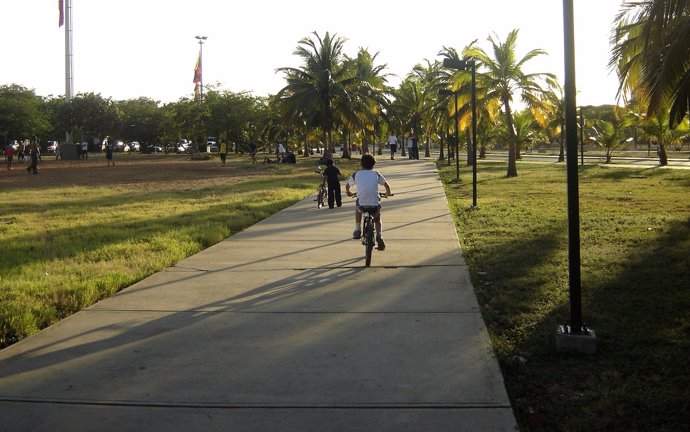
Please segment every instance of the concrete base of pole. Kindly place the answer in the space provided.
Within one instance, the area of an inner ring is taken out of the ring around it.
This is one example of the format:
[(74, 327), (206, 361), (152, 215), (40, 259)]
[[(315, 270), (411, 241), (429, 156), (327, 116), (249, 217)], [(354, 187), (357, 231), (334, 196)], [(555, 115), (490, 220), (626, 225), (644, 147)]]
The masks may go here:
[(589, 328), (586, 333), (575, 333), (571, 332), (563, 325), (559, 325), (556, 334), (556, 348), (559, 353), (568, 353), (585, 354), (592, 355), (597, 353), (597, 339), (595, 331)]

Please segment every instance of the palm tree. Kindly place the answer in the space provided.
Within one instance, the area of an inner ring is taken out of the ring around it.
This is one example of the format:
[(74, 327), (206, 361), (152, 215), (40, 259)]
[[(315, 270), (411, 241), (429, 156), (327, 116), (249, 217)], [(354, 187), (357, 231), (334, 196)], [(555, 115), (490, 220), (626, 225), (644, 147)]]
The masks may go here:
[[(341, 111), (344, 115), (342, 120), (344, 124), (348, 124), (350, 129), (357, 125), (363, 131), (364, 135), (375, 134), (380, 128), (383, 108), (389, 104), (384, 94), (388, 75), (385, 71), (388, 65), (376, 65), (375, 63), (378, 52), (373, 55), (365, 48), (360, 48), (357, 57), (353, 59), (348, 59), (350, 66), (354, 71), (356, 80), (352, 84), (353, 97), (349, 102), (349, 106), (344, 106)], [(366, 145), (368, 140), (364, 137)], [(379, 146), (379, 155), (381, 150)]]
[[(521, 149), (525, 146), (530, 144), (537, 140), (540, 136), (538, 125), (531, 111), (527, 109), (525, 109), (514, 114), (513, 121), (513, 131), (515, 136), (516, 150), (516, 159), (521, 159)], [(502, 125), (501, 131), (504, 138), (509, 138), (509, 133), (504, 122)]]
[(669, 125), (672, 129), (687, 116), (690, 108), (690, 0), (642, 0), (624, 3), (616, 21), (611, 41), (614, 46), (609, 66), (618, 72), (620, 81), (619, 94), (631, 93), (634, 98), (644, 102), (647, 107), (647, 113), (650, 118), (668, 109)]
[(538, 107), (532, 111), (537, 122), (550, 144), (558, 137), (559, 145), (559, 151), (558, 162), (563, 162), (565, 159), (564, 145), (565, 141), (565, 107), (564, 100), (560, 86), (546, 91), (542, 97), (542, 101)]
[(672, 130), (670, 124), (669, 107), (665, 110), (658, 110), (653, 116), (649, 116), (643, 121), (642, 126), (643, 131), (649, 136), (653, 138), (658, 146), (657, 150), (660, 165), (664, 166), (668, 164), (666, 150), (666, 146), (675, 142), (682, 142), (688, 138), (688, 121), (682, 121)]
[(498, 99), (502, 105), (505, 121), (509, 136), (509, 148), (507, 177), (517, 177), (516, 158), (516, 139), (513, 127), (513, 118), (511, 106), (514, 93), (519, 93), (523, 102), (530, 108), (537, 106), (540, 102), (539, 96), (545, 91), (539, 81), (545, 81), (550, 87), (556, 84), (554, 75), (549, 73), (537, 73), (527, 74), (521, 69), (528, 61), (547, 52), (541, 49), (534, 49), (518, 60), (516, 56), (516, 46), (518, 30), (514, 29), (508, 35), (505, 42), (498, 41), (496, 35), (488, 37), (493, 49), (493, 57), (489, 56), (483, 49), (473, 46), (464, 51), (465, 55), (478, 60), (486, 71), (477, 74), (477, 78), (486, 89), (485, 99)]
[(606, 157), (605, 163), (610, 163), (613, 150), (620, 147), (626, 142), (623, 136), (624, 129), (627, 125), (624, 118), (621, 113), (621, 109), (614, 106), (612, 116), (608, 119), (594, 119), (591, 127), (584, 129), (588, 131), (589, 140), (594, 142), (599, 146), (604, 148)]
[(345, 40), (335, 35), (331, 36), (327, 31), (323, 39), (317, 33), (313, 32), (314, 38), (304, 38), (300, 40), (294, 54), (301, 58), (304, 64), (299, 68), (284, 67), (276, 70), (286, 75), (287, 85), (275, 96), (292, 111), (301, 115), (308, 126), (320, 128), (326, 136), (327, 147), (331, 153), (335, 150), (332, 137), (338, 115), (337, 108), (347, 106), (353, 98), (352, 92), (353, 84), (357, 81), (349, 62), (344, 62), (344, 57), (342, 52)]

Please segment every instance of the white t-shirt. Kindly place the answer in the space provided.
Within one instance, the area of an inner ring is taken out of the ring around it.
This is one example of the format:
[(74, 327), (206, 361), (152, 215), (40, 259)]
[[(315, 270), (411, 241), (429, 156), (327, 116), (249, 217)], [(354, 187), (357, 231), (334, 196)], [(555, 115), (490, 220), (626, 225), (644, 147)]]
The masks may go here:
[(406, 143), (407, 148), (410, 148), (410, 150), (413, 146), (413, 142), (412, 138), (408, 138), (407, 142)]
[(388, 143), (392, 145), (393, 144), (397, 144), (397, 137), (394, 135), (390, 135), (388, 138)]
[(378, 185), (383, 185), (387, 180), (378, 172), (374, 170), (361, 170), (354, 173), (353, 176), (348, 179), (348, 185), (356, 187), (357, 197), (358, 206), (378, 206), (379, 204)]

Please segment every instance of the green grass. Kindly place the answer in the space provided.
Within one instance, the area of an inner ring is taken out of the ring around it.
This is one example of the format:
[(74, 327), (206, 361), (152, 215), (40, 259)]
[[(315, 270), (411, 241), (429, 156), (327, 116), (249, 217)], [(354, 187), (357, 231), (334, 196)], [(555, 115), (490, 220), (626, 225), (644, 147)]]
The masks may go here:
[(481, 162), (478, 169), (478, 209), (471, 209), (471, 176), (465, 167), (459, 184), (450, 183), (456, 171), (441, 164), (442, 175), (473, 282), (506, 382), (507, 389), (522, 430), (569, 431), (685, 431), (690, 423), (690, 257), (690, 171), (651, 169), (626, 169), (591, 166), (580, 169), (580, 198), (583, 317), (597, 333), (599, 354), (590, 357), (555, 353), (555, 333), (557, 325), (569, 319), (567, 217), (567, 196), (564, 164), (519, 164), (517, 178), (505, 178), (506, 164)]
[[(238, 174), (214, 182), (188, 181), (174, 187), (164, 183), (143, 183), (102, 186), (66, 186), (42, 188), (21, 188), (0, 194), (0, 246), (0, 347), (7, 346), (172, 264), (204, 249), (315, 192), (319, 179), (313, 172), (313, 160), (301, 161), (296, 165), (254, 165), (237, 161), (230, 172)], [(351, 172), (356, 163), (343, 161), (340, 165), (343, 172)], [(201, 171), (209, 166), (199, 165)]]

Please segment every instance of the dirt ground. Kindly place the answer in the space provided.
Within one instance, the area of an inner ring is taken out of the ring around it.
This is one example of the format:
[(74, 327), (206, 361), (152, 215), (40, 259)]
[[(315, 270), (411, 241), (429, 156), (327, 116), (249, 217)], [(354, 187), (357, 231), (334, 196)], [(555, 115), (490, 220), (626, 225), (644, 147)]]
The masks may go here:
[[(115, 167), (108, 167), (104, 154), (89, 155), (89, 160), (54, 160), (54, 156), (45, 156), (38, 166), (39, 174), (35, 175), (28, 173), (26, 169), (29, 163), (28, 157), (24, 163), (14, 160), (14, 170), (6, 170), (6, 160), (1, 160), (0, 171), (0, 190), (24, 188), (41, 188), (67, 186), (116, 186), (131, 185), (143, 188), (151, 187), (155, 184), (157, 189), (178, 188), (192, 182), (197, 186), (206, 184), (211, 185), (219, 183), (240, 175), (237, 169), (230, 163), (221, 168), (218, 158), (208, 160), (190, 160), (189, 156), (165, 155), (115, 155)], [(241, 173), (244, 178), (248, 173), (245, 168)]]

